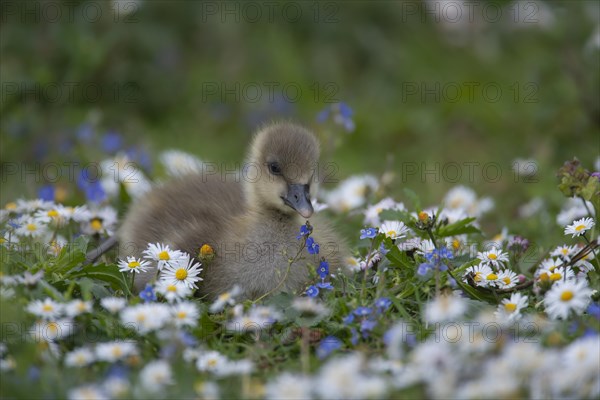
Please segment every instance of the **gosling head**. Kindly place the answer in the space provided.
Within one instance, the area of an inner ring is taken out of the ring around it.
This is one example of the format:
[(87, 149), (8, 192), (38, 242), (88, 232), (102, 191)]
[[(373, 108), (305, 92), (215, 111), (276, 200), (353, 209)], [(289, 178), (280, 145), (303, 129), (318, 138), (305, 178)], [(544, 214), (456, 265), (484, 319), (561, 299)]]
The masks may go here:
[(319, 154), (319, 143), (311, 132), (300, 126), (287, 123), (278, 123), (266, 127), (260, 130), (255, 136), (249, 153), (245, 183), (245, 188), (250, 204), (254, 207), (274, 209), (286, 214), (298, 213), (304, 218), (310, 218), (314, 212), (311, 202), (312, 195), (316, 192), (316, 176)]

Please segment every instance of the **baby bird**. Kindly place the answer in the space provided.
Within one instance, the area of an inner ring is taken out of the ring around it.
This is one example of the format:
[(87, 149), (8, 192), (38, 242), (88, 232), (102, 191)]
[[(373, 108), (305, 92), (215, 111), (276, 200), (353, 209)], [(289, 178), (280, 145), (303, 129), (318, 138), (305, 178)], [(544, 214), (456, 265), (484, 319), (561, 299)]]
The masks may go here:
[[(310, 270), (318, 266), (323, 256), (329, 263), (331, 270), (345, 269), (344, 261), (349, 253), (345, 243), (321, 216), (315, 215), (311, 201), (317, 189), (319, 145), (314, 135), (303, 127), (287, 123), (277, 123), (261, 129), (254, 137), (243, 169), (238, 176), (190, 174), (153, 189), (143, 199), (132, 204), (119, 233), (121, 248), (125, 253), (139, 257), (149, 243), (164, 243), (195, 256), (203, 245), (208, 244), (215, 250), (214, 259), (204, 262), (198, 296), (212, 299), (238, 285), (247, 299), (255, 299), (267, 294), (283, 291), (298, 293), (304, 290), (311, 279)], [(308, 218), (313, 229), (312, 237), (320, 246), (320, 254), (309, 254), (306, 248), (299, 254), (303, 238), (297, 239), (300, 228)], [(156, 270), (136, 275), (135, 286), (139, 290), (156, 275)], [(289, 267), (289, 259), (298, 259)]]

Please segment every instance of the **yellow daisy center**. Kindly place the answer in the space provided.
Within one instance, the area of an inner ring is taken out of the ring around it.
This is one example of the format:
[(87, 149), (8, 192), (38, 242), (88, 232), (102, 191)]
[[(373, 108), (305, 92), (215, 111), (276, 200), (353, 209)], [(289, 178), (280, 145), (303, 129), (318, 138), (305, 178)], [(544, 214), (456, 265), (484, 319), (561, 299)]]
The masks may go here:
[(42, 307), (42, 311), (47, 312), (51, 312), (55, 309), (54, 308), (51, 304), (44, 304)]
[(58, 326), (55, 322), (52, 322), (48, 323), (47, 327), (53, 334), (57, 332), (58, 330)]
[(15, 210), (17, 206), (15, 202), (10, 202), (5, 205), (5, 209), (10, 210)]
[(458, 239), (454, 239), (452, 242), (452, 246), (455, 250), (459, 248), (460, 246), (460, 241)]
[(418, 218), (420, 221), (424, 221), (428, 219), (429, 217), (429, 215), (425, 212), (419, 212), (418, 217)]
[(397, 236), (397, 235), (396, 231), (392, 230), (391, 230), (387, 232), (387, 236), (389, 237), (393, 237)]
[(550, 276), (550, 280), (555, 281), (560, 280), (562, 277), (563, 276), (559, 273), (552, 273)]
[(31, 223), (30, 223), (26, 225), (26, 229), (31, 232), (32, 232), (37, 230), (37, 226), (35, 224)]
[(158, 255), (159, 260), (166, 261), (166, 260), (170, 260), (170, 257), (167, 251), (161, 251)]
[(183, 319), (187, 317), (187, 313), (183, 311), (179, 311), (177, 314), (177, 318), (179, 319)]
[(121, 348), (118, 346), (114, 346), (112, 350), (112, 355), (115, 357), (121, 357), (123, 353)]
[(86, 310), (86, 304), (83, 302), (79, 302), (77, 306), (77, 310), (80, 312), (82, 312)]
[(218, 296), (218, 300), (223, 301), (229, 300), (229, 299), (231, 296), (229, 292), (226, 292)]
[(481, 272), (477, 272), (474, 277), (474, 279), (477, 283), (478, 282), (482, 280), (481, 274), (482, 276)]
[(142, 322), (145, 321), (146, 317), (144, 314), (140, 314), (138, 315), (137, 315), (136, 319), (138, 322)]
[(132, 262), (128, 262), (127, 266), (132, 269), (136, 268), (140, 266), (140, 262), (136, 261), (130, 261)]
[(490, 274), (485, 278), (488, 280), (497, 280), (498, 278), (498, 276), (496, 274), (492, 273)]
[(510, 313), (513, 313), (516, 309), (517, 307), (515, 303), (506, 303), (505, 306), (505, 310)]
[(493, 253), (492, 253), (488, 255), (489, 259), (494, 260), (498, 259), (497, 258), (497, 255)]
[(216, 359), (210, 359), (211, 360), (208, 360), (207, 364), (209, 365), (207, 366), (213, 367), (218, 364)]
[(7, 242), (6, 241), (4, 238), (0, 237), (0, 244)]
[(563, 255), (567, 255), (568, 254), (568, 250), (566, 249), (562, 249), (561, 251)]
[(166, 290), (169, 292), (176, 292), (177, 290), (176, 286), (174, 285), (171, 285), (167, 286)]
[(102, 228), (103, 227), (101, 219), (95, 218), (91, 220), (90, 223), (91, 228), (95, 231), (100, 231)]
[(504, 283), (508, 285), (509, 284), (511, 283), (511, 279), (509, 277), (505, 277), (502, 279)]
[(47, 212), (47, 216), (51, 217), (53, 218), (58, 217), (59, 214), (57, 210), (51, 210)]
[(547, 281), (549, 280), (549, 276), (548, 274), (544, 272), (545, 273), (540, 274), (540, 277), (539, 277), (541, 281)]
[(188, 274), (186, 269), (180, 268), (175, 273), (175, 277), (176, 279), (181, 281), (186, 279), (188, 275)]
[(586, 228), (586, 226), (582, 224), (579, 225), (575, 227), (575, 231), (579, 232), (580, 231)]
[(560, 299), (565, 302), (569, 301), (570, 300), (574, 297), (574, 295), (572, 291), (567, 290), (561, 293)]

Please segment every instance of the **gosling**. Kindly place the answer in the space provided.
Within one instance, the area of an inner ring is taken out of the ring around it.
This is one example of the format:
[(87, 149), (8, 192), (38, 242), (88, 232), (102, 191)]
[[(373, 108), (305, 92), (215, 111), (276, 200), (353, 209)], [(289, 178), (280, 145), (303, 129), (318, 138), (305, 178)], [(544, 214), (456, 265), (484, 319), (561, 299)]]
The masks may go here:
[[(139, 257), (148, 244), (159, 242), (197, 257), (203, 244), (211, 246), (215, 252), (213, 260), (204, 260), (198, 296), (213, 299), (237, 285), (241, 288), (244, 298), (251, 299), (282, 291), (299, 294), (304, 291), (314, 275), (310, 273), (324, 257), (329, 263), (331, 271), (345, 271), (344, 261), (349, 253), (346, 245), (322, 216), (315, 214), (311, 202), (317, 189), (318, 175), (319, 144), (314, 135), (302, 126), (286, 123), (276, 123), (259, 130), (253, 139), (242, 174), (226, 179), (216, 175), (190, 174), (153, 189), (141, 200), (132, 205), (119, 232), (119, 240), (125, 253)], [(298, 239), (300, 228), (308, 219), (313, 229), (312, 237), (320, 246), (319, 254), (310, 254), (306, 248), (298, 253), (303, 239)], [(135, 287), (140, 290), (157, 275), (155, 269), (136, 276)], [(298, 259), (290, 266), (289, 260)]]

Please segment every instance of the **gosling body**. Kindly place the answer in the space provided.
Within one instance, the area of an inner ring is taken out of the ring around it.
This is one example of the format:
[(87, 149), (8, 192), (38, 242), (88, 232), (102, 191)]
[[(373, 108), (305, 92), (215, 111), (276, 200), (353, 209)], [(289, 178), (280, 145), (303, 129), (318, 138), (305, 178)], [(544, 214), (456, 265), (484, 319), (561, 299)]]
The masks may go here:
[[(323, 217), (314, 214), (310, 200), (317, 189), (316, 174), (319, 152), (318, 142), (309, 131), (296, 125), (275, 123), (261, 130), (254, 136), (245, 167), (253, 169), (251, 174), (229, 175), (227, 181), (216, 175), (188, 175), (155, 188), (143, 199), (132, 206), (119, 233), (120, 244), (123, 254), (139, 256), (149, 243), (161, 242), (197, 257), (201, 245), (208, 244), (215, 250), (213, 260), (203, 262), (202, 281), (199, 286), (199, 296), (212, 299), (238, 285), (246, 298), (253, 299), (281, 291), (299, 293), (305, 290), (311, 279), (311, 272), (323, 257), (329, 262), (331, 271), (344, 270), (344, 261), (349, 253), (345, 243)], [(320, 246), (319, 255), (311, 254), (305, 249), (298, 254), (303, 239), (297, 239), (300, 227), (307, 219), (313, 227), (313, 237)], [(135, 286), (139, 290), (156, 277), (156, 271), (151, 270), (136, 277)], [(290, 259), (298, 259), (290, 265)]]

